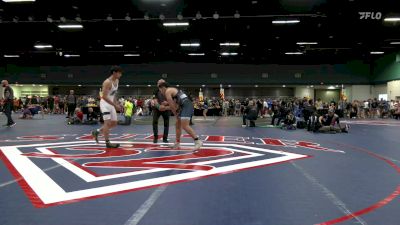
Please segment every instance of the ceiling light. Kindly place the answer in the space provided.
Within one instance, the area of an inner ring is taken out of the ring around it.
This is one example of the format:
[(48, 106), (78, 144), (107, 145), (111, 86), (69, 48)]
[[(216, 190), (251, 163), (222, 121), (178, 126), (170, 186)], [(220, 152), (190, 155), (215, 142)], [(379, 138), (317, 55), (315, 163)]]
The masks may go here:
[(80, 84), (77, 86), (81, 87), (83, 85)]
[(183, 18), (182, 14), (180, 12), (177, 16), (178, 21), (179, 20), (182, 20)]
[(150, 18), (147, 13), (144, 15), (144, 19), (146, 20), (149, 20)]
[(4, 2), (10, 3), (19, 2), (34, 2), (37, 0), (1, 0)]
[(203, 84), (202, 87), (203, 87), (207, 86)]
[(18, 58), (21, 56), (17, 55), (4, 55), (5, 58)]
[(123, 47), (123, 45), (119, 44), (106, 44), (103, 46), (109, 48), (118, 47)]
[(82, 22), (82, 20), (79, 14), (78, 14), (75, 19), (77, 22)]
[(131, 21), (131, 16), (130, 18), (129, 13), (127, 13), (125, 19), (127, 21)]
[(82, 25), (78, 24), (61, 24), (57, 26), (61, 29), (82, 29), (83, 27)]
[(384, 54), (384, 52), (380, 51), (374, 51), (370, 52), (370, 54)]
[(43, 44), (40, 44), (33, 46), (38, 49), (52, 48), (54, 46), (50, 45)]
[(281, 86), (285, 88), (286, 86), (287, 85), (283, 85)]
[(234, 56), (239, 54), (235, 52), (234, 52), (222, 52), (221, 55), (226, 56)]
[(179, 87), (181, 85), (177, 84), (176, 87)]
[(189, 26), (189, 23), (187, 22), (179, 22), (173, 23), (175, 22), (170, 22), (168, 23), (163, 23), (163, 26), (169, 27), (182, 26)]
[(213, 15), (214, 20), (215, 19), (218, 19), (219, 17), (219, 15), (216, 11)]
[(204, 53), (188, 53), (189, 56), (203, 56), (206, 54)]
[(196, 19), (201, 19), (202, 17), (201, 13), (199, 12), (197, 12), (196, 17)]
[(232, 43), (226, 42), (228, 43), (220, 43), (220, 46), (240, 46), (240, 43)]
[(165, 18), (166, 17), (162, 14), (160, 14), (159, 17), (160, 20), (164, 20)]
[(180, 46), (183, 47), (199, 47), (200, 45), (200, 43), (181, 43)]
[(126, 87), (130, 87), (130, 85), (126, 85)]
[(151, 87), (151, 85), (146, 85), (149, 87)]
[(110, 13), (106, 18), (107, 21), (112, 21), (113, 19)]
[(291, 24), (298, 23), (301, 21), (299, 20), (275, 20), (271, 22), (274, 24)]
[(125, 57), (135, 57), (140, 56), (140, 54), (124, 54)]
[(329, 86), (328, 89), (335, 89), (335, 87), (333, 86)]
[(236, 19), (240, 18), (240, 15), (238, 11), (236, 11), (235, 15), (234, 13), (234, 18), (238, 18)]
[(309, 87), (313, 88), (315, 86), (312, 85)]
[(396, 45), (400, 44), (400, 42), (390, 42), (390, 44), (395, 45)]
[(317, 42), (298, 42), (295, 44), (300, 45), (315, 45), (319, 43)]
[(32, 22), (34, 20), (32, 16), (29, 16), (28, 19), (28, 21)]
[(259, 86), (257, 85), (253, 86), (257, 88)]
[(387, 17), (389, 18), (385, 18), (384, 21), (387, 22), (399, 22), (400, 21), (400, 17)]
[(228, 87), (231, 87), (231, 85), (228, 85)]
[(301, 55), (304, 53), (300, 52), (287, 52), (284, 54), (289, 55)]
[(80, 55), (74, 54), (66, 54), (63, 56), (67, 58), (74, 57), (80, 57)]
[(53, 21), (53, 20), (49, 15), (47, 18), (47, 22), (52, 23)]

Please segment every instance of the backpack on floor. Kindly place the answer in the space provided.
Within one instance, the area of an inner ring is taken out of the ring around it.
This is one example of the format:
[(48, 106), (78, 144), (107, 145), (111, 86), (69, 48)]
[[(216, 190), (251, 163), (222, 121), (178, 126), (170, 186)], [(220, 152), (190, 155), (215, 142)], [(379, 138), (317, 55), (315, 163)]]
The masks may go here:
[(307, 127), (307, 123), (304, 121), (298, 121), (297, 124), (297, 128), (300, 129), (305, 129)]

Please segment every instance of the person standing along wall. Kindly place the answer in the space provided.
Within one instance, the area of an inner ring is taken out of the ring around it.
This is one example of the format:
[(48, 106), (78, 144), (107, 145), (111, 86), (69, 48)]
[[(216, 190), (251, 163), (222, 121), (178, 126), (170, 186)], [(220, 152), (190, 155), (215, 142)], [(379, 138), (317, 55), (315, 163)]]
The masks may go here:
[(16, 124), (13, 120), (11, 114), (12, 114), (13, 104), (14, 94), (13, 90), (9, 85), (8, 81), (6, 80), (2, 80), (2, 86), (4, 89), (4, 112), (7, 118), (7, 124), (4, 126), (11, 127), (12, 127), (16, 125)]
[(70, 90), (70, 94), (66, 97), (67, 104), (68, 114), (67, 118), (73, 117), (75, 108), (76, 108), (77, 104), (77, 99), (75, 95), (74, 94), (74, 90)]

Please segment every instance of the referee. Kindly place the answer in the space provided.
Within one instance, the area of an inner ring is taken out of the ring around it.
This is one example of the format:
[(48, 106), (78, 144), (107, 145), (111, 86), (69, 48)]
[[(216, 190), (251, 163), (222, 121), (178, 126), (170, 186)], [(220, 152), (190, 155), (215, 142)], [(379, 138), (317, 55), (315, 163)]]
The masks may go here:
[(7, 117), (7, 124), (3, 126), (12, 127), (16, 125), (11, 116), (11, 112), (13, 107), (13, 103), (14, 95), (13, 90), (9, 85), (8, 81), (6, 80), (2, 80), (1, 84), (4, 89), (4, 112)]
[[(158, 110), (157, 108), (152, 105), (153, 117), (153, 134), (154, 138), (153, 143), (157, 143), (158, 141), (158, 121), (160, 116), (162, 116), (164, 121), (164, 126), (163, 141), (164, 143), (168, 143), (169, 122), (170, 113), (171, 113), (169, 110), (163, 111)], [(165, 98), (158, 89), (154, 92), (153, 99), (153, 101), (157, 101), (160, 105), (164, 102), (166, 102)], [(166, 81), (162, 79), (160, 79), (157, 83), (157, 85), (161, 83), (165, 83)]]

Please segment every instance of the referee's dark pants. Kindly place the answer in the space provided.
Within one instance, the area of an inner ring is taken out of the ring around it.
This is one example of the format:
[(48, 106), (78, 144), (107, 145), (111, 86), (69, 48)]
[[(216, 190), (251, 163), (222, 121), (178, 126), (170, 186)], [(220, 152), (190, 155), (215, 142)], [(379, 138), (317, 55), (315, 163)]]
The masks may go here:
[(73, 117), (76, 106), (76, 104), (69, 104), (69, 102), (67, 107), (68, 109), (68, 115), (69, 117)]
[(154, 139), (157, 140), (158, 138), (158, 121), (160, 116), (162, 116), (164, 121), (164, 126), (163, 141), (167, 141), (168, 137), (169, 127), (169, 123), (170, 111), (160, 111), (156, 109), (153, 109), (153, 129)]
[(4, 106), (4, 112), (7, 118), (7, 125), (11, 125), (15, 123), (14, 122), (11, 116), (12, 112), (12, 110), (13, 104), (8, 102), (9, 103), (5, 103)]

